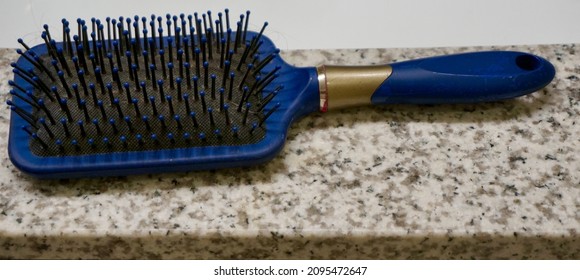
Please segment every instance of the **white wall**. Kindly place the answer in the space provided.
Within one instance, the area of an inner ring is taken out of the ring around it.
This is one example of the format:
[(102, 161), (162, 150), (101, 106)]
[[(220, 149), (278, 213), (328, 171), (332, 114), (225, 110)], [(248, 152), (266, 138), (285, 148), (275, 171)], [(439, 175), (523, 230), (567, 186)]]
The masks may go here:
[(580, 1), (574, 0), (371, 0), (292, 0), (283, 1), (263, 0), (230, 1), (220, 0), (208, 1), (178, 0), (1, 0), (0, 25), (1, 30), (0, 47), (18, 47), (16, 39), (21, 37), (31, 44), (40, 43), (39, 35), (43, 24), (48, 23), (55, 28), (60, 27), (60, 20), (65, 17), (72, 21), (79, 17), (86, 19), (125, 16), (176, 13), (206, 12), (209, 8), (216, 13), (227, 6), (234, 16), (251, 9), (251, 20), (256, 30), (265, 20), (270, 23), (267, 34), (282, 49), (339, 48), (408, 47), (532, 44), (568, 43), (580, 42)]

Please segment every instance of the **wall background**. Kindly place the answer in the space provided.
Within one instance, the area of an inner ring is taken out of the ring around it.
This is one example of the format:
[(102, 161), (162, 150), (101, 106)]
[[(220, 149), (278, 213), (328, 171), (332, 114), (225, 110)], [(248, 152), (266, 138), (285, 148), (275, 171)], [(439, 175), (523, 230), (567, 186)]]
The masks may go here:
[(212, 1), (174, 0), (2, 0), (0, 12), (0, 47), (19, 47), (15, 39), (21, 37), (32, 45), (42, 42), (39, 36), (45, 22), (54, 27), (60, 27), (60, 20), (65, 17), (72, 21), (79, 17), (87, 19), (137, 15), (144, 16), (154, 14), (206, 12), (209, 8), (215, 13), (227, 7), (234, 16), (251, 9), (251, 22), (256, 30), (265, 20), (270, 23), (267, 34), (282, 49), (413, 47), (532, 44), (580, 43), (580, 1), (572, 0), (478, 0), (359, 0), (355, 1), (341, 0), (295, 0), (291, 1), (257, 0), (236, 1), (216, 0)]

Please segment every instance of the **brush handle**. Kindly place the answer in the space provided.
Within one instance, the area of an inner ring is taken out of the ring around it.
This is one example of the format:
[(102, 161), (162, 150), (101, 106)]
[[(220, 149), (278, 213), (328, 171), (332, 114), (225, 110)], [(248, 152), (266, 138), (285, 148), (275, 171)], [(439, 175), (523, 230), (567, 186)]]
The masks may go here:
[[(321, 97), (327, 97), (327, 108), (338, 108), (371, 103), (372, 104), (438, 104), (487, 102), (512, 98), (537, 91), (545, 86), (553, 79), (555, 72), (554, 67), (545, 59), (528, 53), (505, 51), (486, 51), (434, 57), (414, 60), (379, 66), (352, 67), (330, 66), (319, 67), (319, 83), (321, 69), (325, 70), (324, 88), (321, 85)], [(338, 93), (335, 98), (333, 91)], [(345, 78), (349, 76), (354, 78)]]
[(554, 67), (545, 59), (526, 53), (502, 51), (490, 51), (434, 57), (392, 64), (392, 74), (385, 82), (380, 85), (371, 98), (373, 104), (409, 103), (418, 104), (469, 103), (494, 101), (512, 98), (537, 91), (545, 86), (553, 79), (555, 72)]

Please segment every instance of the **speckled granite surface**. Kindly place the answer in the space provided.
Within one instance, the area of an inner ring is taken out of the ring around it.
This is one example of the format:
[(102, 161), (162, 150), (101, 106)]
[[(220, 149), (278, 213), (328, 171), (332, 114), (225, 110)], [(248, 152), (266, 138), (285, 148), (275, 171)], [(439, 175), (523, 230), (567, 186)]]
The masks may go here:
[[(9, 115), (5, 107), (0, 113), (0, 258), (390, 258), (580, 258), (580, 47), (572, 45), (501, 47), (537, 53), (551, 60), (557, 69), (557, 78), (546, 89), (516, 100), (478, 105), (406, 106), (371, 107), (314, 115), (297, 122), (290, 131), (286, 147), (274, 161), (259, 167), (218, 171), (70, 181), (37, 181), (22, 174), (10, 164), (6, 150)], [(445, 48), (439, 49), (333, 50), (283, 51), (284, 58), (296, 65), (382, 63), (440, 54), (477, 50), (483, 48)], [(9, 63), (17, 57), (13, 50), (0, 50), (0, 97), (3, 105), (8, 95), (7, 80), (12, 77)]]

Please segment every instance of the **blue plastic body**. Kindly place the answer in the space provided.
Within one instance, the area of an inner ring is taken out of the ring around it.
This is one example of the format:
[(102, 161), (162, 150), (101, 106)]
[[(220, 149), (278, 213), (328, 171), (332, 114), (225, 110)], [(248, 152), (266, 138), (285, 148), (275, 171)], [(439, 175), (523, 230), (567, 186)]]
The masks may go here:
[[(273, 67), (280, 66), (279, 75), (272, 87), (282, 84), (284, 88), (269, 104), (266, 111), (279, 102), (280, 106), (266, 121), (266, 136), (260, 142), (253, 144), (231, 146), (197, 147), (151, 151), (125, 152), (76, 156), (40, 157), (33, 154), (29, 147), (30, 136), (20, 128), (28, 124), (14, 112), (11, 117), (8, 148), (11, 161), (22, 171), (38, 178), (66, 178), (132, 175), (136, 174), (216, 169), (255, 165), (265, 163), (277, 155), (284, 145), (288, 128), (296, 120), (306, 115), (319, 110), (320, 104), (319, 88), (316, 69), (312, 67), (304, 68), (293, 67), (285, 62), (278, 56), (262, 71), (269, 72)], [(538, 90), (550, 82), (554, 75), (554, 68), (550, 63), (540, 58), (528, 54), (513, 52), (484, 52), (423, 59), (393, 64), (393, 73), (377, 90), (370, 101), (375, 104), (405, 103), (426, 104), (449, 103), (464, 103), (499, 100), (518, 96)], [(260, 53), (272, 53), (276, 46), (264, 35)], [(23, 109), (31, 111), (31, 106), (18, 98), (12, 101)], [(21, 57), (16, 64), (25, 69), (32, 68), (31, 64)], [(16, 75), (15, 82), (24, 88), (30, 87), (25, 80)], [(39, 55), (48, 52), (43, 44), (32, 48)]]
[(507, 51), (488, 51), (433, 57), (408, 61), (392, 64), (392, 75), (383, 83), (379, 87), (370, 99), (373, 104), (387, 104), (406, 103), (415, 104), (470, 103), (495, 101), (512, 98), (537, 91), (547, 85), (554, 78), (555, 70), (551, 63), (542, 58), (527, 53)]
[[(182, 172), (196, 170), (207, 170), (255, 165), (267, 162), (277, 155), (284, 145), (288, 128), (296, 119), (319, 110), (319, 100), (317, 75), (315, 68), (297, 68), (288, 64), (278, 56), (262, 71), (269, 72), (273, 67), (281, 66), (278, 77), (270, 88), (281, 84), (285, 86), (269, 104), (266, 111), (280, 102), (280, 107), (266, 120), (265, 125), (267, 129), (265, 138), (254, 144), (232, 146), (198, 147), (179, 149), (133, 152), (117, 152), (113, 153), (76, 156), (40, 157), (33, 154), (29, 147), (30, 136), (20, 128), (28, 124), (13, 111), (11, 116), (8, 148), (9, 156), (15, 166), (24, 172), (38, 178), (66, 178), (120, 176), (139, 174), (173, 172)], [(273, 43), (264, 35), (260, 53), (272, 53), (276, 49)], [(24, 69), (32, 68), (30, 63), (21, 57), (16, 63)], [(31, 106), (16, 98), (12, 101), (23, 109), (32, 110)], [(21, 77), (15, 76), (15, 82), (25, 88), (31, 87)], [(46, 49), (44, 45), (33, 47), (33, 51), (40, 55), (46, 53)]]

